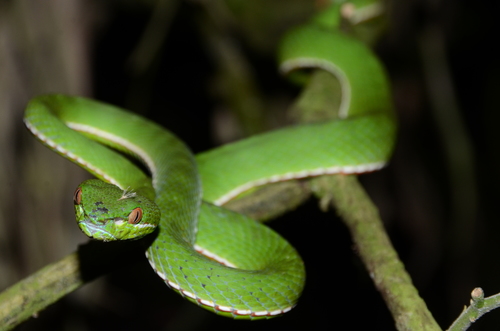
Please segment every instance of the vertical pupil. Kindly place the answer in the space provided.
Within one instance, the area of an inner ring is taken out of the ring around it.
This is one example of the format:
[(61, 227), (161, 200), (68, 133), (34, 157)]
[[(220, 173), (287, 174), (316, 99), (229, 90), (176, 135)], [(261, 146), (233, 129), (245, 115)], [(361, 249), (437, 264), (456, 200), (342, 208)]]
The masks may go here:
[(136, 208), (129, 214), (128, 221), (131, 224), (135, 224), (139, 223), (142, 218), (143, 213), (141, 208)]

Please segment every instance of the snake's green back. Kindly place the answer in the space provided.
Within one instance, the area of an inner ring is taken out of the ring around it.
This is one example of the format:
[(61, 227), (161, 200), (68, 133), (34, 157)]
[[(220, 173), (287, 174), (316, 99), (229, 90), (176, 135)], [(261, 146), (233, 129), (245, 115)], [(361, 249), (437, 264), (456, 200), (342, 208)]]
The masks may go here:
[[(204, 185), (204, 197), (208, 200), (221, 204), (239, 193), (238, 188), (247, 188), (246, 183), (265, 183), (293, 178), (308, 177), (315, 175), (338, 173), (358, 173), (376, 170), (382, 167), (392, 151), (393, 146), (391, 142), (395, 134), (393, 117), (383, 113), (375, 113), (371, 116), (358, 116), (346, 120), (297, 126), (256, 136), (197, 155), (201, 178)], [(238, 175), (230, 176), (234, 169), (238, 169)], [(293, 148), (284, 148), (292, 144)]]
[[(271, 182), (334, 173), (356, 173), (376, 170), (385, 165), (393, 149), (395, 134), (395, 123), (387, 79), (382, 67), (373, 54), (363, 45), (337, 32), (307, 26), (295, 30), (285, 37), (281, 50), (282, 70), (286, 72), (303, 68), (321, 68), (335, 74), (341, 84), (343, 97), (338, 121), (292, 127), (253, 137), (200, 154), (195, 159), (185, 145), (167, 130), (141, 117), (112, 106), (82, 98), (54, 95), (36, 97), (27, 107), (25, 121), (28, 127), (40, 140), (60, 154), (83, 167), (100, 179), (118, 186), (123, 190), (129, 187), (137, 192), (154, 199), (161, 213), (158, 235), (147, 251), (149, 261), (159, 276), (178, 293), (202, 307), (226, 316), (251, 319), (270, 318), (288, 311), (295, 306), (304, 286), (305, 274), (302, 259), (289, 243), (271, 230), (245, 217), (218, 206), (248, 189)], [(154, 183), (128, 160), (97, 142), (107, 145), (138, 158), (148, 166)], [(203, 185), (203, 203), (201, 181)]]
[[(304, 279), (304, 269), (302, 261), (292, 246), (268, 228), (252, 220), (219, 207), (204, 203), (201, 210), (198, 240), (197, 244), (220, 255), (228, 249), (232, 252), (225, 258), (244, 270), (227, 267), (200, 254), (193, 247), (201, 197), (194, 158), (184, 145), (170, 133), (153, 123), (114, 107), (86, 99), (57, 95), (34, 98), (27, 107), (26, 120), (30, 127), (35, 127), (37, 136), (45, 138), (45, 143), (52, 142), (62, 146), (60, 154), (68, 158), (68, 151), (77, 156), (87, 151), (84, 167), (96, 164), (107, 174), (108, 178), (94, 172), (97, 177), (109, 181), (111, 177), (120, 187), (125, 188), (138, 181), (130, 178), (131, 169), (127, 168), (128, 160), (117, 157), (116, 153), (106, 148), (95, 149), (94, 143), (89, 140), (90, 145), (75, 135), (75, 141), (70, 138), (75, 132), (65, 126), (60, 126), (53, 113), (68, 125), (82, 129), (86, 126), (98, 132), (108, 132), (117, 127), (122, 128), (112, 136), (98, 138), (102, 142), (117, 148), (116, 141), (121, 140), (127, 147), (140, 146), (137, 150), (128, 149), (129, 154), (151, 156), (151, 160), (143, 160), (152, 170), (156, 202), (161, 211), (161, 222), (158, 236), (146, 253), (153, 267), (169, 286), (179, 291), (182, 295), (201, 306), (219, 313), (235, 317), (257, 318), (270, 317), (294, 306), (302, 290)], [(87, 136), (95, 137), (95, 133), (86, 132)]]

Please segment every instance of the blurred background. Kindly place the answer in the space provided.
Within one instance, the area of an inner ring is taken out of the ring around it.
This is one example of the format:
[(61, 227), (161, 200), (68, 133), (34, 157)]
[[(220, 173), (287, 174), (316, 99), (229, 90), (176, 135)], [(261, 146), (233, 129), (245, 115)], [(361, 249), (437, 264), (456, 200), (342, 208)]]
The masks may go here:
[[(72, 197), (75, 186), (90, 175), (39, 144), (27, 131), (22, 123), (23, 109), (30, 98), (43, 93), (62, 93), (89, 96), (138, 112), (174, 132), (196, 152), (255, 133), (287, 125), (286, 111), (299, 91), (278, 74), (274, 55), (281, 35), (292, 26), (306, 21), (326, 1), (292, 0), (169, 0), (50, 0), (4, 0), (0, 2), (0, 290), (76, 250), (78, 245), (87, 241), (74, 224)], [(497, 14), (500, 4), (487, 1), (412, 0), (387, 2), (386, 28), (375, 48), (390, 73), (399, 121), (399, 142), (389, 168), (360, 178), (380, 210), (387, 230), (422, 297), (441, 326), (446, 329), (469, 301), (471, 290), (478, 285), (483, 288), (487, 296), (500, 292), (500, 240), (495, 239), (500, 229), (496, 207), (500, 177), (495, 168), (499, 163), (498, 97), (500, 67), (494, 46), (498, 40)], [(314, 200), (271, 223), (303, 256), (309, 277), (300, 304), (284, 317), (262, 322), (234, 321), (218, 317), (185, 301), (162, 283), (145, 261), (126, 266), (70, 294), (18, 328), (22, 330), (132, 330), (263, 329), (299, 328), (318, 329), (348, 321), (350, 329), (395, 329), (390, 315), (354, 250), (347, 230), (333, 212), (322, 214)], [(500, 312), (493, 311), (476, 323), (471, 330), (493, 330), (500, 324)]]

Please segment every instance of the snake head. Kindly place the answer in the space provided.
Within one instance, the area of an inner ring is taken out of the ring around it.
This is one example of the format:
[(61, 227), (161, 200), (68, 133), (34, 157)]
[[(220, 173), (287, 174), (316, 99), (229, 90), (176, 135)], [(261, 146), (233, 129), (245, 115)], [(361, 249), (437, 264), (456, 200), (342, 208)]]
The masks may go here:
[(91, 179), (83, 182), (77, 187), (74, 196), (74, 204), (77, 223), (80, 229), (89, 237), (98, 240), (105, 241), (109, 241), (133, 239), (138, 239), (154, 231), (160, 220), (160, 211), (156, 204), (148, 198), (128, 190), (123, 190), (116, 186), (96, 179)]

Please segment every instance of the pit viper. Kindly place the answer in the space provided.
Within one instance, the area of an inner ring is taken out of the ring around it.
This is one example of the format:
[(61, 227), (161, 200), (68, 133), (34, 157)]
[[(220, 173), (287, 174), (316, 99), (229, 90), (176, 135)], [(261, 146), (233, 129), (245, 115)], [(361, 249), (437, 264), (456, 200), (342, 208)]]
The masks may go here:
[[(272, 182), (329, 174), (351, 174), (377, 170), (385, 166), (393, 149), (396, 128), (388, 82), (382, 65), (365, 45), (334, 28), (322, 26), (319, 20), (291, 30), (284, 38), (279, 51), (280, 70), (285, 73), (304, 68), (324, 69), (336, 76), (342, 88), (342, 97), (337, 121), (293, 126), (258, 135), (193, 156), (185, 144), (167, 130), (144, 118), (114, 106), (84, 98), (61, 95), (43, 95), (30, 100), (25, 113), (25, 124), (40, 141), (56, 152), (87, 170), (98, 178), (83, 182), (76, 190), (73, 197), (78, 225), (90, 238), (106, 241), (139, 238), (158, 229), (157, 237), (148, 249), (146, 255), (152, 267), (168, 286), (190, 301), (217, 314), (235, 318), (258, 319), (274, 317), (287, 312), (295, 306), (304, 286), (305, 278), (304, 264), (295, 249), (285, 240), (268, 228), (244, 216), (222, 208), (223, 204), (249, 189)], [(137, 158), (149, 168), (150, 178), (126, 158), (108, 147)]]

